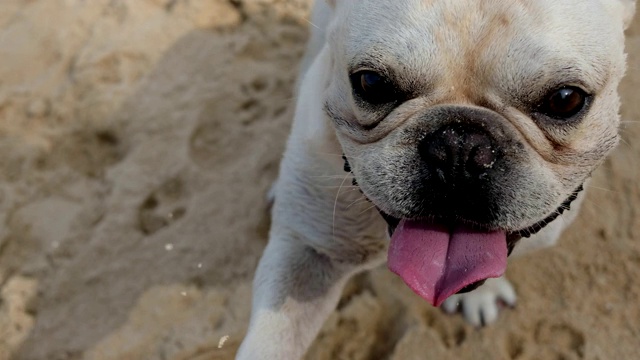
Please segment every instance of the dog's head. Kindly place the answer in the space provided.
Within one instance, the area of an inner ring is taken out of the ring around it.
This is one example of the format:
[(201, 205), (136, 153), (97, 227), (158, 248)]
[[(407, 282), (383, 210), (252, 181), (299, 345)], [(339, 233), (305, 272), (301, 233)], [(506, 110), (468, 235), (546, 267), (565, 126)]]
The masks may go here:
[[(337, 0), (334, 18), (327, 35), (332, 64), (324, 110), (334, 126), (353, 173), (363, 193), (386, 215), (392, 225), (400, 224), (392, 240), (389, 262), (412, 288), (436, 304), (462, 287), (487, 277), (500, 275), (506, 265), (506, 245), (541, 228), (568, 205), (584, 182), (618, 142), (619, 102), (617, 87), (625, 69), (623, 30), (630, 18), (633, 1), (621, 0), (520, 1), (516, 0), (402, 0)], [(427, 252), (444, 251), (449, 257), (442, 261), (454, 270), (433, 269), (451, 281), (421, 276), (422, 243), (429, 243)], [(441, 289), (417, 290), (427, 281), (440, 282)], [(464, 269), (474, 275), (456, 274)], [(414, 262), (409, 252), (419, 256)], [(465, 248), (456, 254), (455, 246)]]

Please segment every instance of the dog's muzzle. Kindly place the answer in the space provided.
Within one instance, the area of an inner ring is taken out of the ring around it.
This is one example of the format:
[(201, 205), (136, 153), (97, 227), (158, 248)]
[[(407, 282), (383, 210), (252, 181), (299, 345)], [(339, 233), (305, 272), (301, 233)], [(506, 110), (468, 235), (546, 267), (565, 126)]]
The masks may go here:
[[(526, 228), (515, 231), (511, 231), (507, 233), (507, 242), (508, 254), (510, 255), (518, 242), (523, 238), (528, 238), (542, 230), (543, 228), (565, 212), (571, 209), (571, 205), (577, 198), (580, 192), (584, 190), (583, 183), (573, 192), (567, 198), (556, 210), (545, 218)], [(471, 156), (473, 162), (472, 166), (477, 167), (478, 165), (483, 166), (490, 163), (491, 155), (487, 155), (488, 152), (492, 152), (491, 147), (487, 145), (487, 140), (477, 138), (466, 145), (471, 151), (467, 151)], [(376, 208), (382, 217), (388, 223), (388, 233), (391, 238), (401, 219), (396, 218), (385, 213), (376, 206)], [(350, 165), (347, 157), (343, 154), (344, 165), (343, 170), (350, 173), (353, 176), (352, 181), (353, 186), (358, 186), (358, 183)], [(438, 156), (443, 157), (441, 150), (435, 149), (428, 149), (424, 151), (431, 153), (427, 156)], [(460, 161), (458, 155), (453, 155), (451, 160), (447, 156), (445, 160), (454, 163)], [(371, 202), (363, 192), (359, 190), (368, 201)], [(469, 161), (470, 157), (466, 156), (465, 160)], [(445, 129), (443, 132), (449, 131)], [(436, 145), (437, 147), (443, 145)]]

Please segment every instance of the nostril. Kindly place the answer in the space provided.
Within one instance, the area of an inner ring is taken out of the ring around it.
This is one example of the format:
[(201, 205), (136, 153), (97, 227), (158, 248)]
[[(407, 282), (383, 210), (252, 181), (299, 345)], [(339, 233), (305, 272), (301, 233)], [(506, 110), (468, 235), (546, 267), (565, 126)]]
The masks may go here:
[(450, 180), (458, 170), (456, 169), (460, 164), (459, 154), (461, 155), (460, 147), (463, 142), (463, 137), (464, 133), (459, 129), (450, 126), (446, 126), (433, 132), (425, 137), (419, 144), (419, 152), (422, 158), (426, 163), (428, 167), (444, 181)]
[(485, 146), (481, 146), (477, 147), (473, 150), (472, 149), (472, 154), (470, 158), (471, 165), (480, 168), (490, 168), (496, 160), (495, 152), (491, 146)]
[(465, 165), (468, 172), (469, 171), (484, 172), (494, 164), (496, 160), (496, 152), (488, 136), (484, 134), (471, 134), (466, 141), (469, 151), (468, 157)]
[(425, 160), (429, 161), (435, 164), (441, 165), (445, 165), (449, 158), (449, 149), (448, 148), (441, 139), (431, 139), (423, 142), (421, 152)]

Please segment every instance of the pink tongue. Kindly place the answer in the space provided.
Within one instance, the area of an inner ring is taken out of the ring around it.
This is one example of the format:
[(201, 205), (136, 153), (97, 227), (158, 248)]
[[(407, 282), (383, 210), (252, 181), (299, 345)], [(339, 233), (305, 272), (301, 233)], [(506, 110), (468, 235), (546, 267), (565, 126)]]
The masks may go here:
[(466, 286), (485, 279), (500, 276), (506, 271), (507, 259), (506, 234), (502, 231), (480, 232), (464, 228), (456, 228), (452, 230), (442, 226), (419, 221), (401, 220), (392, 237), (388, 255), (388, 265), (391, 271), (399, 275), (412, 290), (435, 306), (439, 306), (445, 299), (459, 291)]

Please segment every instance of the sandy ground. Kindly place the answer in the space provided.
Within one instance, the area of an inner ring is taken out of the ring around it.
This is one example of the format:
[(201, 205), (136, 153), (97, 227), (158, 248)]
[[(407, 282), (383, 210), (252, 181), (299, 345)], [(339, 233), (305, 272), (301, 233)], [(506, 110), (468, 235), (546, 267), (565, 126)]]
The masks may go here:
[[(0, 9), (0, 359), (200, 359), (232, 359), (247, 327), (252, 275), (265, 243), (269, 224), (264, 195), (275, 175), (291, 118), (292, 87), (307, 34), (307, 1), (281, 0), (135, 0), (1, 0)], [(640, 165), (640, 101), (640, 20), (628, 32), (630, 73), (623, 85), (623, 144), (596, 174), (580, 218), (557, 247), (513, 263), (508, 271), (521, 297), (517, 309), (504, 311), (496, 325), (479, 331), (465, 325), (460, 316), (448, 316), (426, 304), (384, 268), (354, 279), (306, 359), (633, 359), (640, 355)]]

